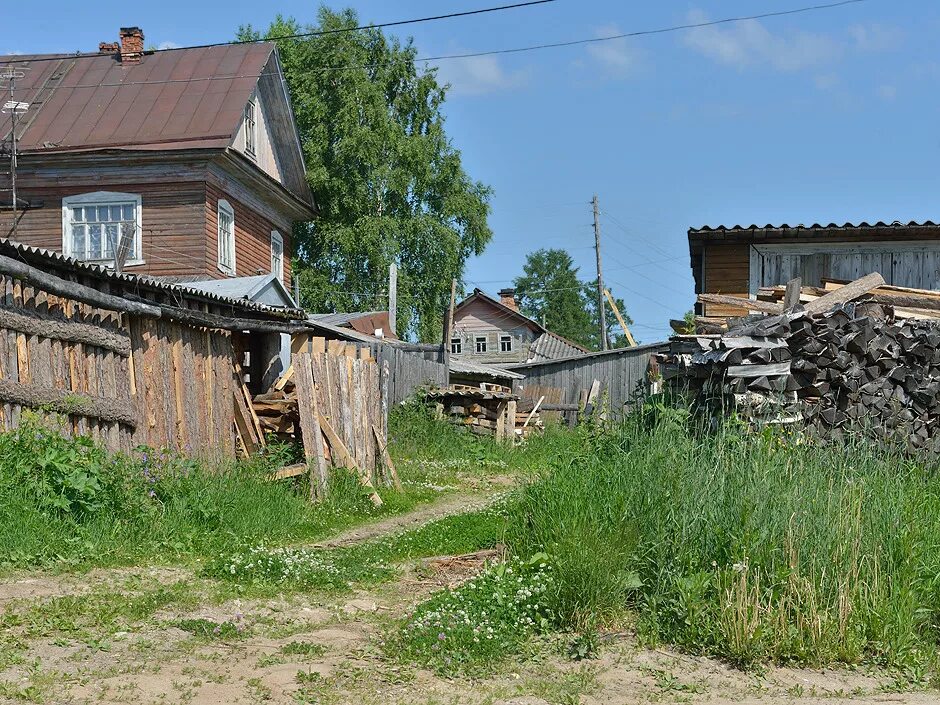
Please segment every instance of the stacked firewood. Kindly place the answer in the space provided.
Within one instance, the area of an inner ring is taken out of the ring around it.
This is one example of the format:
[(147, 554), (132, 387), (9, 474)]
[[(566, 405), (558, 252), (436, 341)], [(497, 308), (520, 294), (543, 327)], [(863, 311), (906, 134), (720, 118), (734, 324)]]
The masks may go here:
[(274, 389), (254, 397), (252, 405), (263, 432), (273, 434), (280, 440), (284, 441), (293, 439), (297, 434), (297, 424), (299, 420), (298, 403), (294, 383), (288, 379), (281, 389)]
[(749, 316), (724, 335), (674, 336), (670, 352), (657, 360), (664, 380), (674, 389), (681, 388), (691, 393), (697, 405), (715, 416), (733, 411), (757, 424), (801, 423), (808, 434), (835, 440), (857, 430), (877, 439), (902, 443), (906, 448), (940, 451), (940, 395), (940, 321), (923, 318), (898, 319), (892, 307), (863, 294), (864, 300), (837, 303), (824, 311), (804, 311), (800, 305), (779, 316)]
[(428, 392), (428, 399), (434, 403), (438, 417), (446, 419), (457, 426), (464, 427), (478, 435), (494, 436), (499, 440), (523, 439), (536, 430), (542, 428), (543, 424), (537, 405), (530, 401), (520, 400), (518, 396), (510, 392), (451, 386), (433, 389)]

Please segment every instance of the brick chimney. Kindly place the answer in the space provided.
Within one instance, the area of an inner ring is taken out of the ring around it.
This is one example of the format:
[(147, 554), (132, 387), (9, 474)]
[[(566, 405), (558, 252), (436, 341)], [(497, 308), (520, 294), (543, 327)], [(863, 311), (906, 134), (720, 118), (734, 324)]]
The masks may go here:
[(519, 310), (518, 306), (515, 300), (515, 289), (511, 288), (505, 288), (498, 292), (501, 304), (515, 311)]
[(119, 32), (120, 40), (120, 50), (122, 63), (139, 63), (143, 55), (144, 49), (144, 32), (138, 27), (122, 27)]
[(120, 45), (116, 42), (100, 42), (99, 45), (99, 53), (102, 54), (110, 54), (108, 55), (118, 54), (120, 50)]

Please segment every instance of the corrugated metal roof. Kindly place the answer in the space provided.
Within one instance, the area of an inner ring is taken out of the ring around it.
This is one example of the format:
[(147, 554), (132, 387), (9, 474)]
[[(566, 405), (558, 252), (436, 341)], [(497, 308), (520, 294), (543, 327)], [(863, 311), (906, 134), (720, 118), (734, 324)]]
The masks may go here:
[(387, 311), (367, 311), (365, 312), (345, 312), (314, 314), (309, 314), (309, 319), (317, 322), (340, 326), (347, 324), (351, 321), (361, 318), (380, 315)]
[(538, 337), (532, 344), (529, 351), (530, 361), (543, 361), (569, 357), (584, 354), (586, 349), (551, 332), (547, 331)]
[(824, 224), (815, 223), (807, 226), (803, 224), (791, 225), (786, 224), (774, 225), (770, 224), (764, 225), (753, 224), (749, 225), (715, 226), (704, 226), (697, 228), (689, 228), (688, 233), (690, 237), (699, 236), (719, 235), (729, 233), (801, 231), (836, 231), (886, 229), (938, 228), (940, 225), (929, 220), (924, 222), (911, 221), (904, 223), (897, 221), (889, 223), (879, 221), (875, 223), (861, 222), (856, 224), (848, 222), (841, 224), (834, 223)]
[(41, 269), (55, 268), (69, 270), (101, 279), (116, 281), (145, 290), (174, 293), (212, 303), (231, 306), (238, 309), (257, 312), (294, 320), (306, 318), (306, 313), (301, 310), (274, 307), (240, 298), (233, 298), (209, 291), (201, 290), (185, 284), (178, 284), (150, 277), (124, 273), (118, 274), (106, 267), (67, 257), (58, 252), (29, 246), (4, 238), (0, 238), (0, 254), (20, 260)]
[(451, 356), (450, 359), (449, 368), (451, 373), (466, 374), (474, 374), (492, 377), (493, 378), (516, 379), (523, 379), (524, 375), (498, 367), (470, 361), (462, 358)]
[(531, 361), (523, 363), (507, 363), (506, 368), (513, 370), (524, 370), (535, 368), (540, 368), (551, 365), (567, 363), (573, 361), (592, 359), (620, 355), (631, 355), (651, 351), (667, 350), (669, 346), (668, 341), (642, 344), (633, 347), (610, 349), (612, 350), (587, 352), (556, 359)]
[[(43, 55), (0, 57), (0, 62), (15, 60), (17, 67), (28, 69), (17, 82), (16, 99), (31, 104), (20, 120), (19, 148), (22, 153), (106, 149), (160, 149), (227, 148), (243, 118), (245, 106), (275, 48), (272, 42), (253, 43), (146, 53), (139, 63), (121, 62), (118, 55), (103, 54), (91, 56)], [(39, 57), (44, 61), (29, 63)]]

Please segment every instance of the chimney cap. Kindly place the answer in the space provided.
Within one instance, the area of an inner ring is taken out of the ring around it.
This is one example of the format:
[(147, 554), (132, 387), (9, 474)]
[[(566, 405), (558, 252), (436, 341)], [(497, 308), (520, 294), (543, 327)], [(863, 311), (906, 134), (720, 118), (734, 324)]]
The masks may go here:
[(510, 296), (514, 296), (516, 291), (515, 288), (509, 287), (501, 289), (498, 293), (500, 296), (504, 296), (508, 297)]
[(140, 27), (134, 26), (129, 27), (120, 27), (119, 32), (120, 36), (129, 36), (138, 35), (143, 36), (143, 31)]

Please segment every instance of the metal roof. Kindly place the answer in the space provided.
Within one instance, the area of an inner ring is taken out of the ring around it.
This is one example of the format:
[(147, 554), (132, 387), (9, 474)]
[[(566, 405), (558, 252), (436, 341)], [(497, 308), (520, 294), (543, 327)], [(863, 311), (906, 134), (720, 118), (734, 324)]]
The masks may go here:
[(330, 324), (336, 326), (343, 326), (356, 319), (388, 313), (384, 310), (379, 311), (323, 313), (319, 314), (310, 314), (308, 319), (321, 323)]
[(848, 222), (841, 224), (833, 223), (825, 224), (815, 223), (811, 225), (797, 224), (792, 226), (787, 224), (774, 225), (770, 224), (762, 225), (753, 224), (749, 225), (715, 226), (704, 226), (697, 228), (689, 227), (688, 234), (690, 238), (698, 236), (704, 237), (715, 236), (731, 233), (753, 233), (764, 232), (781, 233), (797, 231), (856, 231), (879, 229), (883, 230), (887, 229), (940, 228), (940, 224), (928, 220), (923, 222), (911, 221), (904, 223), (895, 220), (890, 223), (880, 221), (870, 224), (864, 221), (856, 224)]
[[(244, 115), (244, 109), (276, 45), (264, 42), (146, 53), (138, 63), (122, 62), (118, 54), (82, 55), (21, 55), (0, 57), (0, 62), (16, 60), (16, 67), (27, 69), (16, 84), (16, 99), (31, 104), (20, 120), (19, 148), (21, 153), (109, 149), (160, 149), (224, 148), (229, 146)], [(29, 62), (40, 57), (43, 61)]]
[(567, 340), (547, 330), (533, 342), (529, 349), (530, 361), (542, 361), (563, 358), (584, 354), (586, 349)]
[(52, 268), (69, 270), (104, 280), (117, 281), (145, 292), (149, 290), (181, 295), (186, 297), (220, 305), (227, 305), (243, 311), (253, 311), (292, 320), (303, 319), (307, 316), (302, 310), (274, 307), (240, 298), (234, 298), (209, 291), (201, 290), (186, 284), (178, 284), (146, 276), (125, 273), (117, 274), (112, 270), (99, 265), (67, 257), (58, 252), (25, 245), (5, 238), (0, 238), (0, 254), (17, 259), (40, 269)]
[(533, 368), (540, 368), (551, 365), (618, 355), (631, 355), (639, 353), (667, 350), (669, 346), (668, 341), (642, 344), (638, 346), (583, 353), (561, 358), (546, 360), (531, 361), (523, 363), (506, 363), (506, 368), (513, 370), (519, 370), (523, 371)]
[(524, 375), (498, 367), (475, 362), (454, 356), (450, 356), (449, 368), (451, 373), (466, 374), (473, 374), (495, 378), (514, 379), (523, 379)]

